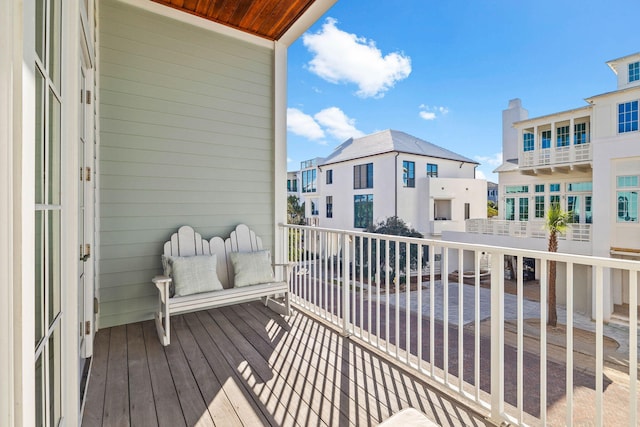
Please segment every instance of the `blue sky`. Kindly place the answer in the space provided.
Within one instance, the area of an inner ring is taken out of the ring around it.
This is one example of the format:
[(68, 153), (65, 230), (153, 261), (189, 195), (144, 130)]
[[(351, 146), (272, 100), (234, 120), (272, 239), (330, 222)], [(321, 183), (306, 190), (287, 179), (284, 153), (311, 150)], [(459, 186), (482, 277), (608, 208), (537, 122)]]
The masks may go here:
[(401, 130), (480, 162), (479, 175), (498, 182), (492, 171), (499, 163), (501, 148), (501, 113), (511, 99), (520, 97), (531, 118), (586, 105), (583, 98), (616, 89), (616, 77), (606, 65), (606, 61), (640, 51), (640, 1), (546, 1), (495, 0), (491, 1), (449, 0), (404, 0), (400, 2), (340, 0), (309, 31), (288, 49), (288, 170), (298, 170), (300, 161), (329, 155), (333, 149), (348, 138), (387, 129)]

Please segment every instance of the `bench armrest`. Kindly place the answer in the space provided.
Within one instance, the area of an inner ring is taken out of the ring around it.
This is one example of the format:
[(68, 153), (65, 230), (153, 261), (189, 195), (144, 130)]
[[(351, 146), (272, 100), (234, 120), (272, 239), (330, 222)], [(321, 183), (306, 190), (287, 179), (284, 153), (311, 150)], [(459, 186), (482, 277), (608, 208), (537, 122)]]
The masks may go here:
[(170, 296), (170, 285), (173, 279), (167, 276), (160, 275), (155, 277), (151, 280), (156, 286), (160, 292), (160, 297), (162, 301), (166, 303), (167, 300)]

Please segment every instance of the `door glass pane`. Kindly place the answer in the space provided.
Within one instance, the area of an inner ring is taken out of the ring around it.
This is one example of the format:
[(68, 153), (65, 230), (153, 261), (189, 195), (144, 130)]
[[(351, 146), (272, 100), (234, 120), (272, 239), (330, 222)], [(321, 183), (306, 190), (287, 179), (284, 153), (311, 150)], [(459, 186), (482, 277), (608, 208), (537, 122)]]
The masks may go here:
[(56, 210), (48, 212), (48, 224), (47, 237), (48, 243), (47, 248), (48, 252), (47, 256), (48, 268), (48, 304), (49, 310), (48, 325), (51, 325), (60, 311), (60, 279), (60, 212)]
[(49, 74), (56, 88), (60, 91), (61, 65), (61, 0), (51, 0), (50, 5), (49, 26), (47, 34), (49, 38), (49, 49), (48, 68)]
[(44, 110), (44, 78), (38, 69), (35, 74), (36, 91), (35, 114), (35, 203), (40, 204), (44, 203), (44, 154), (43, 112)]
[(572, 223), (580, 223), (580, 215), (581, 211), (580, 202), (580, 196), (568, 196), (568, 204), (567, 208), (571, 216)]
[(585, 196), (585, 223), (590, 224), (592, 223), (592, 196)]
[(36, 361), (35, 370), (35, 412), (36, 426), (42, 426), (44, 422), (44, 401), (45, 403), (44, 394), (44, 375), (43, 358), (44, 350), (39, 356)]
[(35, 4), (36, 12), (36, 20), (35, 25), (36, 37), (35, 41), (36, 53), (40, 60), (44, 63), (44, 32), (45, 10), (45, 0), (36, 0)]
[(61, 142), (60, 119), (61, 108), (60, 103), (51, 90), (49, 92), (49, 119), (48, 123), (49, 131), (49, 139), (47, 147), (47, 164), (48, 168), (46, 176), (48, 183), (48, 204), (60, 205), (60, 171), (61, 161), (60, 157), (61, 149), (60, 150)]
[(520, 198), (519, 201), (519, 220), (522, 221), (528, 221), (528, 198)]
[(506, 198), (505, 203), (505, 219), (508, 220), (514, 220), (515, 218), (515, 202), (514, 204), (515, 199), (513, 198)]
[(49, 356), (48, 370), (49, 376), (49, 410), (50, 426), (58, 426), (61, 416), (61, 368), (60, 345), (60, 323), (58, 323), (49, 340), (48, 352)]
[(45, 313), (44, 300), (45, 291), (44, 288), (44, 272), (43, 268), (44, 252), (44, 246), (43, 242), (44, 238), (44, 217), (42, 211), (36, 211), (35, 214), (35, 345), (37, 345), (43, 337), (44, 333), (43, 328), (43, 314)]

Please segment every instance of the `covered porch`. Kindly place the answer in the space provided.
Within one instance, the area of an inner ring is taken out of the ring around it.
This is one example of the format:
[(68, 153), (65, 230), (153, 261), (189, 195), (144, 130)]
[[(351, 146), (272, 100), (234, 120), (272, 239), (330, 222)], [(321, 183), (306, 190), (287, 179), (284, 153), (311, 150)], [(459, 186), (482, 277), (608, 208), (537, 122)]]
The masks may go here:
[(486, 421), (480, 412), (454, 400), (419, 376), (409, 373), (378, 351), (341, 335), (337, 329), (300, 310), (285, 318), (256, 302), (176, 316), (173, 321), (173, 342), (167, 347), (160, 346), (152, 320), (100, 330), (96, 336), (92, 371), (82, 425), (87, 427), (131, 425), (150, 426), (254, 426), (263, 425), (286, 426), (359, 426), (376, 425), (404, 408), (416, 408), (437, 424), (444, 426), (486, 425)]

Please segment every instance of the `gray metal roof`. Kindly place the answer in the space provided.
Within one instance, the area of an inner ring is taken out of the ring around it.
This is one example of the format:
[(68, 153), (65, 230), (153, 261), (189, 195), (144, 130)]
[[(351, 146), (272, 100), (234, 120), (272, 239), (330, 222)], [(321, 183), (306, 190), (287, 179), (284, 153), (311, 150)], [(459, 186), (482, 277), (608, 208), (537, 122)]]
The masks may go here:
[(475, 161), (433, 144), (403, 132), (394, 130), (386, 130), (359, 138), (351, 138), (346, 141), (337, 147), (321, 164), (325, 165), (391, 152), (398, 152), (451, 160), (475, 164), (480, 164)]

